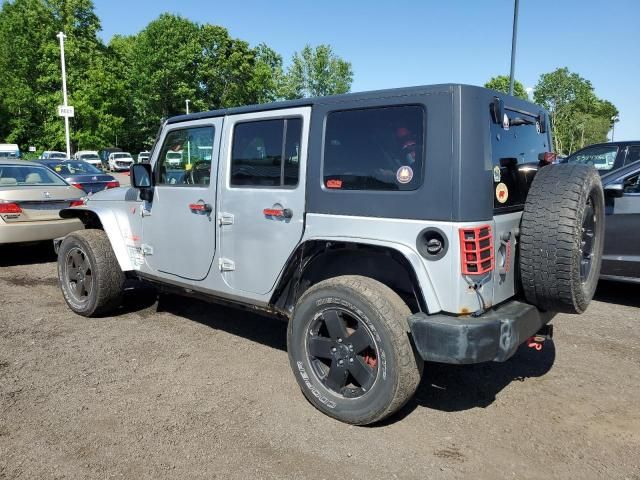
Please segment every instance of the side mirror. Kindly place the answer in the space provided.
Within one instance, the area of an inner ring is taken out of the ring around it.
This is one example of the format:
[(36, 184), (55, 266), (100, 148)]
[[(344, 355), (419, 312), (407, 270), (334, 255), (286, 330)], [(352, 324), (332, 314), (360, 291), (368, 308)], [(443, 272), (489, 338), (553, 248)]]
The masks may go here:
[(615, 184), (610, 184), (604, 187), (605, 196), (612, 198), (619, 198), (623, 196), (624, 194), (624, 188), (623, 184), (619, 183), (613, 183)]
[(152, 172), (150, 164), (132, 164), (130, 168), (130, 174), (131, 186), (140, 190), (140, 197), (142, 200), (151, 201), (153, 197)]

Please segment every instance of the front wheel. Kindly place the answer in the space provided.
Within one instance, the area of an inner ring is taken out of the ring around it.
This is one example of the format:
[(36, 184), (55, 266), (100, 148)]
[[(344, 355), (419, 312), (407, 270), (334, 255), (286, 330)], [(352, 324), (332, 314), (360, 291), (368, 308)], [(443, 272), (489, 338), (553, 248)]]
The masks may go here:
[(100, 316), (110, 312), (121, 304), (124, 288), (125, 276), (120, 268), (105, 231), (92, 229), (73, 232), (64, 239), (60, 247), (58, 255), (58, 274), (60, 286), (66, 302), (75, 313), (88, 317)]
[(288, 350), (291, 367), (306, 398), (323, 413), (346, 423), (364, 425), (380, 421), (398, 410), (413, 396), (420, 380), (423, 362), (414, 352), (406, 327), (410, 310), (397, 294), (380, 282), (362, 276), (342, 276), (323, 281), (307, 290), (297, 303), (288, 331)]

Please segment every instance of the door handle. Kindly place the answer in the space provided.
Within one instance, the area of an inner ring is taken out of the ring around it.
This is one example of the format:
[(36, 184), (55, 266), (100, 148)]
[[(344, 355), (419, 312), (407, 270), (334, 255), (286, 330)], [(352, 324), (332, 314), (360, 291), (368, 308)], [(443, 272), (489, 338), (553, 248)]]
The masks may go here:
[(292, 218), (293, 214), (292, 210), (287, 208), (268, 208), (263, 210), (263, 215), (270, 217), (275, 217), (288, 219)]
[(192, 213), (207, 214), (211, 214), (212, 210), (213, 209), (211, 205), (203, 202), (197, 202), (199, 203), (189, 204), (189, 209), (190, 209)]

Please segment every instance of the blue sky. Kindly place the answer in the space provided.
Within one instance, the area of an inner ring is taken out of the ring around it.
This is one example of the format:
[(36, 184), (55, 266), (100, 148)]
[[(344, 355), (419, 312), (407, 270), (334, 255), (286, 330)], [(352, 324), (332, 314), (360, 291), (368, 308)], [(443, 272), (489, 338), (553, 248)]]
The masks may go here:
[[(457, 82), (481, 85), (494, 75), (509, 73), (513, 0), (481, 0), (420, 1), (398, 0), (387, 2), (352, 0), (335, 1), (273, 0), (268, 2), (253, 0), (232, 1), (174, 0), (94, 0), (103, 28), (102, 36), (107, 42), (114, 34), (135, 34), (163, 12), (176, 13), (198, 22), (225, 26), (233, 36), (247, 41), (253, 45), (264, 42), (280, 53), (286, 61), (306, 44), (330, 43), (338, 55), (352, 62), (354, 70), (353, 91), (448, 82)], [(565, 66), (591, 81), (598, 96), (612, 101), (620, 111), (620, 122), (616, 124), (615, 140), (640, 140), (640, 0), (520, 0), (516, 78), (527, 87), (535, 86), (540, 74)]]

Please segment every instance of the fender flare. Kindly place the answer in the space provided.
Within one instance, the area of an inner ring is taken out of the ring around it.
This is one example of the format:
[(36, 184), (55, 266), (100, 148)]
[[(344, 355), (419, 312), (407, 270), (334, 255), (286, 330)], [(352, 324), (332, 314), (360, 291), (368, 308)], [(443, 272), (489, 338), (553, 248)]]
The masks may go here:
[[(129, 225), (128, 219), (124, 218), (119, 221), (118, 212), (111, 209), (95, 207), (89, 208), (85, 206), (64, 209), (60, 211), (60, 218), (78, 218), (85, 224), (85, 228), (100, 228), (106, 233), (118, 262), (122, 272), (136, 270), (134, 266), (129, 253), (130, 247), (135, 247), (132, 234)], [(99, 224), (100, 225), (96, 225), (96, 219)]]
[[(403, 257), (411, 267), (418, 283), (417, 287), (419, 288), (429, 313), (436, 313), (442, 310), (441, 306), (429, 275), (418, 252), (405, 245), (399, 243), (366, 238), (362, 238), (342, 236), (331, 237), (323, 236), (312, 237), (307, 237), (300, 243), (287, 262), (287, 266), (295, 260), (301, 247), (310, 242), (332, 242), (367, 245), (384, 248), (395, 251), (399, 255)], [(275, 297), (282, 286), (282, 285), (287, 267), (285, 267), (281, 274), (274, 292)], [(274, 296), (270, 302), (274, 304)]]

